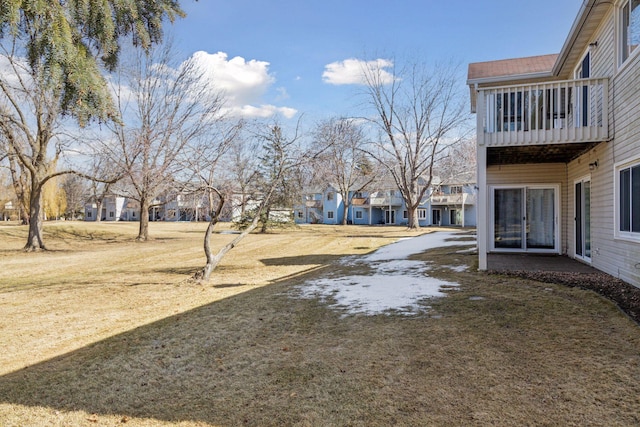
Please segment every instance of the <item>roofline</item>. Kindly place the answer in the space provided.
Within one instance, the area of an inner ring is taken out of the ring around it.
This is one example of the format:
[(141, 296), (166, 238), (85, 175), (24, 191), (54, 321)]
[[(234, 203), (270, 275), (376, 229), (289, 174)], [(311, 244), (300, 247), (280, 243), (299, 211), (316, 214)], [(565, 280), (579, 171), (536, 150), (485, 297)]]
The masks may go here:
[(509, 75), (505, 76), (496, 76), (480, 78), (470, 79), (467, 80), (467, 85), (471, 86), (475, 85), (493, 83), (509, 82), (514, 81), (535, 79), (552, 77), (554, 75), (548, 71), (543, 72), (529, 73)]
[(569, 53), (573, 50), (577, 37), (586, 22), (589, 15), (595, 6), (598, 4), (599, 0), (584, 0), (582, 5), (571, 28), (559, 55), (552, 69), (552, 75), (558, 75), (565, 64)]
[(550, 72), (545, 72), (522, 74), (506, 76), (498, 76), (483, 78), (471, 79), (467, 80), (467, 85), (509, 82), (525, 79), (547, 78), (560, 75), (561, 70), (565, 65), (568, 58), (569, 54), (574, 48), (577, 38), (588, 19), (591, 13), (596, 6), (603, 4), (610, 3), (610, 1), (593, 0), (584, 0), (578, 12), (563, 46)]

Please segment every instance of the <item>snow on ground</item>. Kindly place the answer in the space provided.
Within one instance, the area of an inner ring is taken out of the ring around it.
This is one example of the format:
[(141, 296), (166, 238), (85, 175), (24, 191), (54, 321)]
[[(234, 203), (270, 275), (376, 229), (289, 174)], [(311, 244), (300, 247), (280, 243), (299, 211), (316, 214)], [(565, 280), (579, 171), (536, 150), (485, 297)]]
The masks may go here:
[[(420, 253), (432, 248), (457, 245), (475, 245), (476, 241), (456, 240), (461, 234), (453, 232), (435, 232), (411, 238), (404, 239), (383, 247), (371, 254), (363, 257), (350, 257), (340, 264), (354, 271), (370, 270), (362, 273), (344, 276), (336, 274), (332, 277), (326, 277), (308, 282), (298, 288), (303, 298), (317, 298), (335, 301), (331, 306), (347, 310), (348, 314), (361, 314), (372, 315), (390, 312), (412, 315), (426, 308), (418, 303), (425, 299), (444, 296), (443, 287), (455, 287), (459, 284), (429, 277), (427, 273), (429, 267), (425, 262), (408, 260), (409, 256)], [(336, 267), (340, 270), (345, 267)]]

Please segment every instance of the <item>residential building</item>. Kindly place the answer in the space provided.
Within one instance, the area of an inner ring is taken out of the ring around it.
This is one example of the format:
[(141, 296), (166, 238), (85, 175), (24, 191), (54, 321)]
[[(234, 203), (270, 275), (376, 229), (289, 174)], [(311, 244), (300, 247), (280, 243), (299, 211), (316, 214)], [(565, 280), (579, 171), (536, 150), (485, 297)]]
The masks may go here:
[(166, 197), (161, 210), (164, 213), (159, 217), (165, 221), (200, 221), (205, 219), (208, 215), (208, 214), (203, 202), (203, 198), (201, 194), (173, 194), (168, 197)]
[[(457, 184), (443, 183), (434, 176), (432, 189), (428, 190), (417, 212), (420, 226), (476, 226), (475, 195), (475, 183), (461, 183)], [(408, 211), (400, 191), (392, 182), (386, 182), (373, 191), (350, 192), (351, 203), (346, 213), (348, 224), (363, 225), (408, 225)], [(345, 202), (336, 186), (328, 185), (324, 190), (312, 189), (303, 192), (303, 201), (294, 207), (296, 223), (341, 224), (345, 215), (344, 210)]]
[(294, 209), (294, 218), (296, 223), (304, 223), (315, 224), (323, 222), (323, 191), (316, 189), (307, 189), (302, 196), (303, 199), (301, 204), (297, 205)]
[(101, 212), (98, 212), (98, 205), (94, 201), (90, 201), (85, 204), (84, 221), (96, 221), (100, 214), (100, 221), (138, 221), (139, 207), (138, 203), (127, 198), (116, 196), (107, 196), (103, 199)]
[[(476, 227), (476, 189), (475, 182), (458, 182), (454, 183), (443, 183), (436, 185), (429, 199), (431, 214), (431, 225), (472, 227)], [(427, 211), (421, 214), (426, 215)], [(419, 218), (421, 213), (419, 209)]]
[(480, 269), (488, 269), (492, 253), (502, 252), (565, 254), (640, 287), (640, 119), (640, 2), (636, 0), (584, 0), (559, 54), (476, 63), (469, 64), (468, 74), (472, 109), (477, 115), (478, 203), (478, 244)]

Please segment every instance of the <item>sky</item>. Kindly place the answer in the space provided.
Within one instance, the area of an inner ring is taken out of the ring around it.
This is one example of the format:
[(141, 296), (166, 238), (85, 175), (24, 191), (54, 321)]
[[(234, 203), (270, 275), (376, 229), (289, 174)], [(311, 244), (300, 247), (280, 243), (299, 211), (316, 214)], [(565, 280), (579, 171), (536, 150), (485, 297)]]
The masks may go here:
[(452, 62), (460, 64), (460, 85), (464, 87), (467, 63), (554, 53), (560, 51), (583, 0), (538, 0), (531, 2), (512, 0), (398, 0), (394, 1), (366, 0), (198, 0), (183, 0), (181, 4), (188, 16), (176, 22), (169, 31), (174, 37), (176, 46), (185, 58), (194, 54), (229, 98), (230, 107), (243, 116), (270, 117), (275, 114), (284, 119), (294, 119), (301, 114), (314, 121), (329, 116), (353, 116), (362, 105), (357, 96), (361, 87), (355, 74), (360, 68), (360, 61), (377, 61), (381, 65), (425, 62), (429, 64)]

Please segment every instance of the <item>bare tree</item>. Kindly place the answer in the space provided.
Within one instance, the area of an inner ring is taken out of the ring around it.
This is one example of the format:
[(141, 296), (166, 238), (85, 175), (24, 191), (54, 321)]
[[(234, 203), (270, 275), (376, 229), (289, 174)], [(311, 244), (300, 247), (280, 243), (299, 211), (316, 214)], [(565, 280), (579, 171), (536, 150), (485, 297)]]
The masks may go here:
[(15, 209), (17, 209), (17, 215), (23, 225), (29, 225), (29, 195), (28, 191), (29, 183), (29, 178), (25, 167), (18, 159), (12, 146), (4, 141), (5, 143), (0, 145), (2, 154), (0, 161), (5, 161), (12, 187), (15, 197), (13, 198), (12, 203), (15, 201)]
[(443, 147), (443, 143), (454, 143), (464, 137), (458, 132), (468, 119), (469, 115), (465, 112), (464, 103), (465, 98), (459, 91), (457, 67), (449, 66), (437, 66), (431, 69), (421, 64), (412, 64), (404, 70), (394, 69), (392, 73), (375, 66), (363, 67), (363, 74), (365, 81), (365, 96), (374, 113), (373, 117), (368, 119), (378, 130), (378, 139), (368, 151), (375, 158), (389, 171), (404, 199), (407, 209), (410, 228), (419, 228), (417, 210), (432, 182), (434, 165)]
[(0, 48), (0, 135), (11, 147), (11, 156), (20, 164), (28, 179), (28, 199), (29, 231), (24, 250), (29, 251), (45, 249), (42, 233), (43, 210), (42, 201), (43, 188), (52, 178), (77, 171), (56, 168), (66, 142), (60, 132), (65, 115), (75, 118), (81, 126), (93, 118), (108, 120), (114, 117), (112, 103), (102, 73), (102, 65), (112, 70), (118, 62), (120, 38), (128, 35), (138, 44), (146, 48), (162, 38), (162, 27), (166, 18), (172, 21), (184, 14), (177, 4), (146, 0), (134, 5), (118, 2), (59, 2), (2, 2), (0, 17), (0, 37), (2, 41)]
[(62, 180), (61, 187), (66, 198), (66, 210), (65, 215), (66, 219), (74, 220), (81, 216), (84, 211), (84, 203), (88, 200), (89, 190), (89, 186), (87, 180), (74, 174), (64, 175)]
[(441, 181), (450, 183), (461, 182), (470, 182), (475, 180), (476, 168), (476, 148), (475, 139), (470, 138), (461, 141), (458, 144), (449, 146), (443, 151), (443, 155), (439, 158), (434, 167), (436, 173), (441, 179)]
[(256, 138), (247, 137), (245, 133), (234, 140), (230, 148), (229, 155), (229, 171), (234, 185), (229, 189), (235, 197), (232, 200), (232, 213), (237, 210), (237, 215), (241, 218), (245, 217), (247, 208), (250, 204), (256, 201), (257, 193), (254, 188), (256, 185), (254, 178), (257, 173), (260, 160), (257, 155), (260, 151), (261, 146), (260, 141)]
[(349, 208), (356, 193), (362, 191), (376, 179), (377, 175), (365, 151), (366, 140), (362, 129), (354, 119), (338, 118), (331, 118), (318, 124), (315, 134), (315, 144), (324, 152), (317, 159), (315, 163), (316, 169), (322, 172), (323, 181), (336, 185), (343, 202), (342, 225), (346, 225)]
[(122, 185), (122, 194), (138, 202), (140, 207), (140, 220), (137, 241), (149, 240), (149, 210), (157, 197), (170, 189), (181, 168), (179, 155), (189, 142), (199, 138), (217, 118), (222, 103), (220, 95), (213, 90), (193, 58), (178, 64), (170, 42), (147, 51), (136, 50), (129, 65), (118, 75), (119, 79), (115, 85), (116, 100), (123, 122), (108, 125), (116, 143), (109, 145), (112, 160), (126, 173)]
[(209, 221), (203, 240), (203, 246), (206, 258), (206, 263), (202, 270), (194, 275), (194, 280), (208, 281), (211, 273), (219, 263), (226, 251), (214, 254), (211, 248), (211, 239), (214, 231), (220, 220), (221, 214), (227, 200), (228, 192), (225, 187), (229, 186), (228, 179), (229, 175), (224, 169), (222, 161), (238, 137), (243, 125), (242, 121), (234, 123), (221, 118), (216, 129), (212, 128), (212, 132), (205, 136), (196, 140), (186, 148), (183, 160), (185, 167), (193, 173), (192, 187), (196, 192), (203, 191), (206, 197)]
[[(264, 213), (272, 203), (272, 198), (277, 189), (282, 185), (283, 178), (293, 169), (308, 159), (308, 152), (301, 150), (299, 144), (300, 136), (299, 121), (293, 136), (287, 136), (280, 125), (276, 123), (265, 126), (262, 131), (256, 133), (255, 137), (263, 142), (263, 147), (268, 154), (270, 161), (266, 169), (263, 164), (249, 163), (258, 166), (255, 170), (245, 176), (252, 182), (251, 187), (259, 189), (260, 193), (258, 197), (260, 201), (254, 212), (251, 222), (240, 234), (214, 254), (210, 250), (209, 241), (217, 221), (213, 222), (213, 218), (218, 218), (225, 200), (222, 192), (214, 186), (210, 187), (210, 195), (215, 194), (219, 201), (216, 210), (212, 214), (212, 221), (209, 225), (205, 239), (205, 252), (207, 259), (205, 267), (193, 276), (195, 280), (207, 281), (214, 270), (226, 254), (235, 247), (249, 234), (258, 227), (259, 223), (264, 220)], [(264, 158), (258, 152), (254, 155)]]

